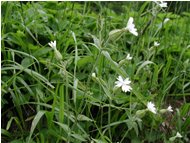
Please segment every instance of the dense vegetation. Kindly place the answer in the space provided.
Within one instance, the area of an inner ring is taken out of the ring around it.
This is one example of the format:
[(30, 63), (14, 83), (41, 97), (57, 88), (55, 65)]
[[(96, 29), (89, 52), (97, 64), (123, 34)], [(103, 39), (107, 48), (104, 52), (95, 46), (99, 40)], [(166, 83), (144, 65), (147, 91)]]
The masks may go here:
[(86, 142), (97, 143), (136, 143), (147, 142), (162, 143), (177, 142), (181, 143), (190, 141), (190, 21), (189, 2), (168, 2), (167, 6), (159, 2), (1, 2), (1, 133), (2, 143), (59, 143), (63, 142), (78, 143)]

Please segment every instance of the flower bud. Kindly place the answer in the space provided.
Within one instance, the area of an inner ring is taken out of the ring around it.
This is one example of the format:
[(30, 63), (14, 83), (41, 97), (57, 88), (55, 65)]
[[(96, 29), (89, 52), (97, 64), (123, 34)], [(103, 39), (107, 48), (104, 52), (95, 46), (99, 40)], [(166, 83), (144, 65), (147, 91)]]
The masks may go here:
[(146, 112), (146, 110), (139, 110), (136, 112), (136, 116), (140, 118), (143, 118)]
[(61, 53), (56, 49), (54, 49), (54, 53), (57, 60), (62, 60), (63, 59)]
[(166, 113), (167, 111), (167, 109), (161, 109), (160, 112), (162, 114)]

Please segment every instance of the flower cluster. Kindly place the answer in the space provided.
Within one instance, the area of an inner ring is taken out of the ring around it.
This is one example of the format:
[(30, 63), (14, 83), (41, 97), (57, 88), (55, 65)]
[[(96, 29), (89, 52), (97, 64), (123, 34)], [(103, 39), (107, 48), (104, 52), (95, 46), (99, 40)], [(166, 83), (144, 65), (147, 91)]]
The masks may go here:
[[(132, 88), (130, 85), (131, 81), (130, 82), (129, 78), (124, 79), (120, 76), (118, 76), (117, 80), (119, 80), (115, 82), (116, 86), (117, 87), (121, 87), (122, 91), (125, 92), (129, 92), (133, 89)], [(128, 21), (127, 26), (123, 29), (127, 31), (128, 31), (133, 34), (133, 35), (138, 36), (137, 29), (136, 29), (134, 24), (133, 21), (134, 21), (133, 17), (130, 17)], [(132, 60), (132, 58), (129, 53), (128, 53), (126, 57), (126, 60)]]

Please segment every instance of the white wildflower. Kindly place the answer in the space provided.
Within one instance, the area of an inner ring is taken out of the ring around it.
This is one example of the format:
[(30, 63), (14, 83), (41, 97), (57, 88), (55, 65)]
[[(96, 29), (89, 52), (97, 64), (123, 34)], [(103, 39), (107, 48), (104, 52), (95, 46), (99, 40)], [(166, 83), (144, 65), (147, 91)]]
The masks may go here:
[(56, 45), (56, 41), (52, 41), (48, 43), (50, 47), (52, 47), (54, 49), (54, 53), (57, 60), (62, 60), (63, 59), (61, 53), (57, 50)]
[(133, 17), (130, 17), (128, 21), (127, 26), (126, 25), (125, 30), (127, 30), (131, 33), (136, 36), (138, 36), (137, 29), (136, 29), (134, 24), (133, 23), (134, 19), (133, 21)]
[(148, 102), (147, 105), (147, 109), (153, 113), (156, 114), (156, 110), (155, 106), (152, 102)]
[(94, 73), (92, 73), (92, 77), (96, 77), (96, 74)]
[(161, 1), (155, 1), (156, 5), (157, 4), (162, 8), (167, 7), (167, 2)]
[(173, 110), (171, 106), (168, 106), (167, 111), (172, 112), (173, 112)]
[(177, 131), (176, 137), (181, 138), (182, 138), (182, 135), (178, 132)]
[(160, 5), (159, 3), (160, 7), (164, 8), (162, 7), (167, 7), (167, 2), (160, 1)]
[(126, 59), (129, 60), (131, 60), (133, 58), (129, 55), (131, 54), (127, 54), (127, 55)]
[(131, 85), (130, 87), (131, 80), (130, 82), (129, 78), (126, 78), (124, 81), (123, 79), (120, 75), (117, 79), (118, 81), (115, 82), (116, 86), (117, 87), (121, 87), (123, 92), (130, 92), (132, 89)]
[(182, 138), (182, 136), (178, 131), (175, 136), (169, 138), (170, 142), (174, 142), (176, 139), (177, 138)]
[(56, 49), (56, 41), (52, 41), (48, 43), (50, 47), (53, 47), (51, 48)]
[(156, 47), (157, 47), (161, 44), (156, 41), (154, 43), (155, 48)]

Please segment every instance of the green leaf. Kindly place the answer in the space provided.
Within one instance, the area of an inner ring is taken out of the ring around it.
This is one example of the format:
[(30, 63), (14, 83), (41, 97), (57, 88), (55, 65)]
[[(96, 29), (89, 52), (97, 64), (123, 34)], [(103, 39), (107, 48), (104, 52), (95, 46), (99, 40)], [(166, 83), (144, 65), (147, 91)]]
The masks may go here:
[(31, 138), (34, 131), (36, 127), (39, 122), (39, 121), (46, 112), (47, 111), (39, 111), (36, 115), (33, 121), (32, 120), (32, 125), (31, 126), (29, 138), (28, 137), (27, 143), (30, 143), (31, 142)]
[(154, 64), (154, 62), (150, 61), (144, 61), (138, 68), (136, 74), (137, 75), (138, 75), (141, 69), (150, 64)]
[(101, 48), (101, 42), (95, 35), (89, 34), (92, 36), (94, 43), (97, 47)]
[[(9, 143), (23, 143), (25, 142), (21, 139), (16, 139), (18, 140), (14, 140)], [(35, 142), (31, 142), (29, 143), (33, 143)]]
[(26, 57), (26, 58), (23, 59), (21, 63), (22, 66), (27, 68), (28, 67), (32, 65), (33, 61), (31, 58)]
[(102, 53), (110, 63), (111, 64), (111, 68), (116, 71), (116, 72), (124, 77), (128, 76), (127, 75), (125, 71), (123, 71), (125, 70), (121, 68), (118, 63), (113, 60), (110, 55), (109, 52), (105, 51), (102, 51)]
[(1, 135), (6, 136), (10, 139), (12, 138), (12, 134), (8, 131), (4, 129), (1, 129)]
[(84, 137), (78, 134), (71, 134), (71, 136), (78, 140), (85, 142), (86, 140)]
[(71, 131), (71, 130), (68, 125), (58, 122), (54, 121), (53, 122), (59, 125), (65, 132), (70, 133)]
[(109, 143), (107, 141), (98, 139), (91, 139), (96, 143)]
[(77, 65), (80, 69), (81, 68), (85, 66), (89, 63), (93, 63), (94, 61), (93, 57), (91, 56), (84, 56), (86, 57), (79, 58)]
[(22, 132), (22, 130), (23, 130), (19, 120), (18, 117), (11, 117), (11, 118), (8, 122), (6, 128), (6, 130), (10, 130), (9, 129), (13, 121), (15, 121), (18, 126)]

